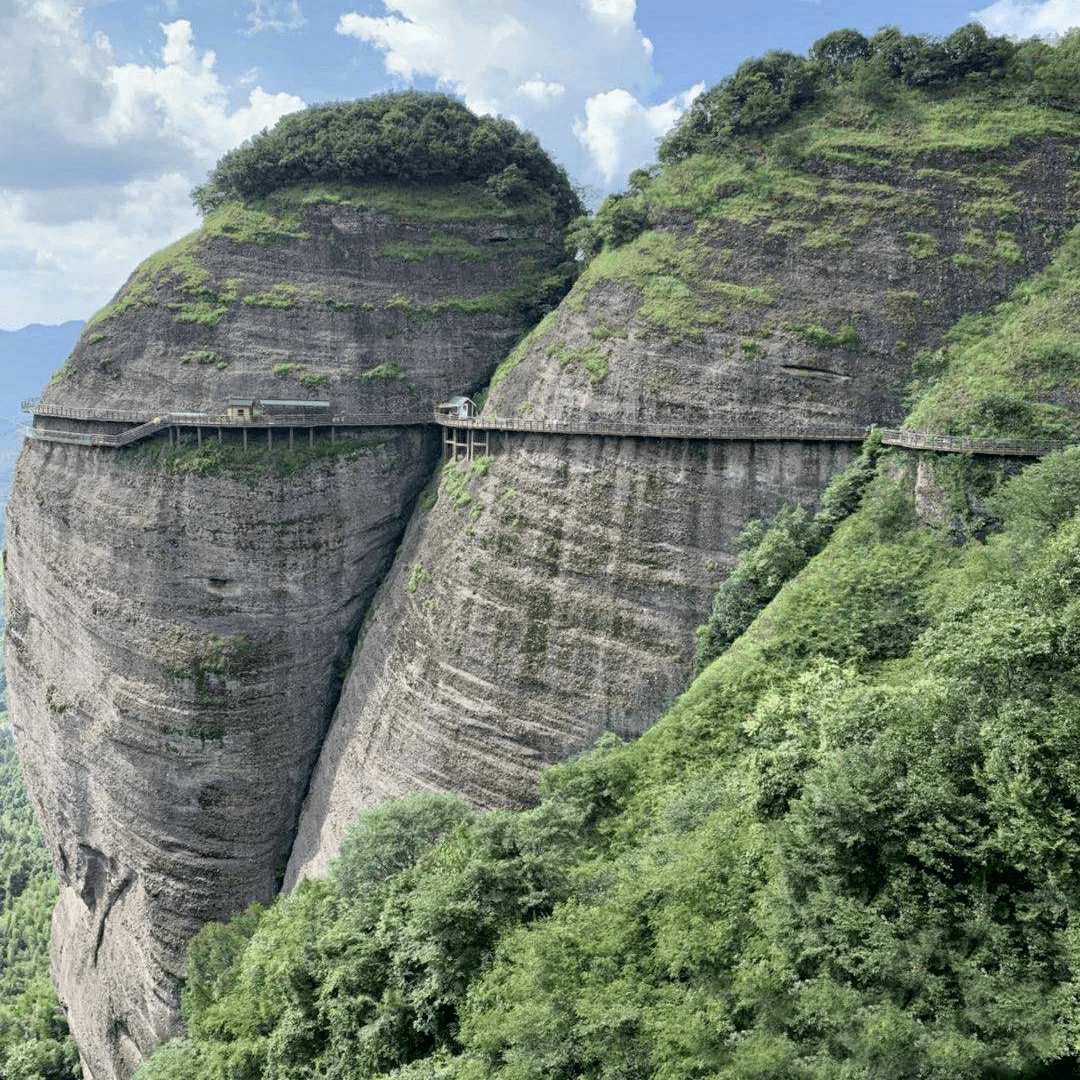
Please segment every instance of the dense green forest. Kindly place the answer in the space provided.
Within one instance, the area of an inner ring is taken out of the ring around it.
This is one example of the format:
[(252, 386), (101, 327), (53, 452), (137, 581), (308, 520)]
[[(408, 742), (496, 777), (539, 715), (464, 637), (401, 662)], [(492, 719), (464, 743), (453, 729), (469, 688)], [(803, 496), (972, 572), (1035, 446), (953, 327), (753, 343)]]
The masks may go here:
[(68, 1036), (67, 1025), (48, 974), (49, 916), (58, 896), (54, 872), (25, 793), (6, 712), (0, 715), (0, 937), (4, 949), (0, 956), (0, 1076), (7, 1080), (63, 1080), (80, 1075), (76, 1049)]
[(318, 106), (288, 115), (226, 155), (216, 164), (207, 181), (193, 192), (194, 203), (205, 213), (229, 201), (256, 202), (284, 189), (307, 184), (350, 186), (384, 184), (424, 187), (469, 184), (483, 185), (473, 196), (487, 196), (506, 207), (538, 200), (548, 203), (559, 226), (583, 209), (563, 169), (556, 165), (531, 134), (522, 132), (506, 118), (478, 117), (460, 102), (445, 95), (409, 91), (382, 95), (350, 103)]
[[(690, 1078), (1016, 1080), (1075, 1075), (1080, 1049), (1080, 935), (1070, 916), (1080, 891), (1080, 447), (1026, 466), (886, 449), (870, 438), (861, 457), (832, 483), (817, 515), (792, 507), (740, 537), (741, 561), (699, 634), (700, 674), (666, 716), (634, 744), (607, 737), (591, 752), (546, 773), (533, 811), (475, 814), (455, 796), (415, 796), (368, 811), (355, 824), (325, 880), (302, 883), (288, 898), (203, 931), (192, 945), (183, 1007), (189, 1034), (159, 1049), (140, 1078), (476, 1080)], [(983, 436), (1076, 435), (1076, 413), (1064, 405), (1080, 386), (1075, 296), (1080, 234), (1070, 234), (1052, 265), (989, 315), (962, 319), (938, 351), (918, 357), (909, 424)], [(927, 67), (884, 64), (881, 40), (825, 39), (803, 63), (817, 89), (792, 95), (778, 128), (820, 149), (831, 131), (819, 99), (862, 78), (889, 78), (893, 98), (919, 94), (923, 130), (957, 93), (1004, 95), (998, 139), (1060, 91), (1053, 72), (1071, 62), (1080, 40), (1015, 46), (967, 29), (941, 44), (913, 38)], [(742, 68), (675, 131), (660, 155), (705, 177), (728, 170), (729, 148), (710, 155), (709, 139), (743, 137), (734, 111)], [(673, 183), (665, 170), (634, 178), (632, 190), (578, 230), (578, 244), (613, 251), (647, 226), (651, 200)], [(972, 44), (968, 61), (948, 60), (957, 40)], [(761, 93), (778, 93), (761, 71)]]

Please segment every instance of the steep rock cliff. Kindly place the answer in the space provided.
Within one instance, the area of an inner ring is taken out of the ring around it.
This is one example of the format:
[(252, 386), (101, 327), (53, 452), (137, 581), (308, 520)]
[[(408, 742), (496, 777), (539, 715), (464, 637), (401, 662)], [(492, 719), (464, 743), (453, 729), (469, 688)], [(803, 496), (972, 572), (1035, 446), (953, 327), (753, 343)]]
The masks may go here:
[(91, 326), (39, 404), (39, 431), (110, 430), (123, 424), (99, 419), (103, 410), (153, 416), (172, 410), (220, 416), (229, 398), (321, 399), (350, 422), (295, 449), (242, 447), (240, 431), (182, 428), (178, 446), (164, 436), (117, 451), (30, 439), (19, 462), (10, 507), (7, 656), (11, 710), (26, 781), (62, 884), (52, 938), (54, 975), (89, 1077), (127, 1077), (158, 1042), (177, 1030), (178, 989), (188, 939), (199, 926), (274, 895), (284, 870), (299, 810), (364, 610), (391, 560), (414, 501), (432, 471), (438, 441), (424, 423), (435, 400), (485, 383), (562, 255), (558, 234), (543, 220), (523, 221), (474, 191), (463, 197), (438, 192), (411, 213), (343, 203), (303, 206), (290, 216), (229, 206), (209, 218), (205, 229), (146, 263)]
[(549, 435), (494, 435), (492, 463), (444, 469), (436, 506), (412, 525), (362, 638), (306, 800), (286, 882), (321, 873), (357, 810), (410, 790), (454, 790), (481, 806), (527, 804), (542, 766), (588, 745), (605, 730), (634, 735), (652, 723), (689, 676), (694, 626), (706, 617), (711, 593), (733, 563), (732, 539), (749, 520), (773, 514), (784, 503), (814, 506), (828, 477), (850, 459), (858, 444), (798, 441), (799, 432), (836, 426), (850, 429), (897, 420), (915, 350), (934, 345), (960, 313), (988, 308), (1049, 257), (1055, 240), (1077, 215), (1070, 179), (1073, 142), (1051, 138), (1017, 142), (995, 153), (928, 155), (883, 168), (814, 161), (788, 171), (744, 162), (722, 183), (723, 164), (695, 159), (661, 173), (651, 197), (652, 230), (595, 258), (564, 302), (499, 367), (484, 413), (567, 425), (660, 423), (710, 431), (745, 425), (770, 438), (744, 442)]

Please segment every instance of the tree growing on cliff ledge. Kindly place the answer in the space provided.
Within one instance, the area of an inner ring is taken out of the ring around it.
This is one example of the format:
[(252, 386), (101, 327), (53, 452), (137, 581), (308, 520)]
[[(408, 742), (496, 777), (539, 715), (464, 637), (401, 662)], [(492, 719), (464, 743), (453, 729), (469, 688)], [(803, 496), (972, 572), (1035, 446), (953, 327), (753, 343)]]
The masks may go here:
[(538, 194), (553, 199), (557, 221), (563, 225), (583, 210), (564, 170), (549, 157), (532, 134), (520, 131), (511, 121), (494, 116), (478, 117), (461, 103), (446, 95), (407, 91), (352, 102), (316, 106), (287, 116), (222, 157), (206, 181), (192, 192), (193, 201), (203, 214), (228, 201), (257, 201), (283, 188), (309, 182), (357, 185), (376, 183), (419, 185), (482, 182), (502, 201), (522, 201)]

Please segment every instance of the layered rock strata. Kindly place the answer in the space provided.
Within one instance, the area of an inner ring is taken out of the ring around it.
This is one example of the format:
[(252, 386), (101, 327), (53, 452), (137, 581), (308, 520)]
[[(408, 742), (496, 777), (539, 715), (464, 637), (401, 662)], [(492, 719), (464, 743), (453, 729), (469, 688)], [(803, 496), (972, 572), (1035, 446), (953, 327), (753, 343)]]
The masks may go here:
[(182, 412), (221, 416), (230, 398), (320, 400), (350, 423), (303, 432), (293, 452), (282, 431), (271, 452), (257, 424), (245, 451), (238, 429), (182, 428), (179, 446), (160, 435), (117, 451), (32, 439), (21, 454), (11, 500), (7, 566), (9, 696), (23, 770), (62, 884), (53, 933), (53, 970), (88, 1076), (101, 1080), (129, 1076), (154, 1046), (178, 1030), (178, 989), (189, 939), (201, 925), (273, 897), (284, 873), (299, 810), (367, 604), (389, 565), (415, 500), (434, 467), (439, 439), (427, 422), (435, 401), (482, 384), (522, 327), (531, 287), (564, 256), (547, 227), (497, 221), (421, 225), (350, 206), (312, 207), (296, 222), (240, 211), (242, 229), (227, 215), (142, 267), (91, 326), (39, 405), (38, 430), (113, 431), (125, 425), (102, 416)]
[(830, 477), (857, 453), (859, 443), (747, 442), (511, 435), (491, 459), (448, 466), (434, 507), (416, 516), (368, 621), (308, 795), (286, 882), (321, 875), (359, 809), (413, 791), (456, 791), (481, 808), (521, 806), (533, 801), (540, 770), (593, 743), (606, 730), (629, 738), (645, 729), (684, 686), (694, 646), (694, 627), (708, 607), (716, 581), (730, 571), (734, 536), (750, 520), (773, 514), (784, 501), (813, 505)]

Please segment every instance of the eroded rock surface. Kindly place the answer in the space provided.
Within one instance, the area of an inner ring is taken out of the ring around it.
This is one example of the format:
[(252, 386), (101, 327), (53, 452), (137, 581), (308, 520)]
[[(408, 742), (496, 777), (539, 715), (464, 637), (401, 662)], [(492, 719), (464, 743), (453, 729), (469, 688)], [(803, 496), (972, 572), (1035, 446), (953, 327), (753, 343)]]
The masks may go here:
[(301, 876), (320, 876), (359, 809), (411, 791), (457, 791), (481, 808), (530, 804), (541, 769), (591, 744), (606, 730), (633, 737), (651, 724), (685, 685), (694, 646), (694, 628), (708, 609), (715, 583), (731, 569), (733, 537), (749, 520), (774, 513), (783, 501), (814, 504), (830, 476), (858, 451), (858, 443), (720, 442), (513, 436), (489, 463), (452, 465), (443, 475), (437, 505), (415, 517), (358, 647), (331, 732), (321, 753), (289, 868), (288, 885)]
[(162, 475), (118, 452), (36, 443), (27, 447), (17, 469), (8, 542), (8, 672), (13, 715), (26, 781), (60, 874), (61, 898), (54, 922), (54, 974), (92, 1076), (130, 1072), (155, 1044), (176, 1031), (177, 989), (188, 939), (203, 924), (274, 896), (290, 849), (298, 806), (323, 737), (360, 618), (397, 542), (401, 522), (430, 469), (429, 440), (415, 427), (371, 432), (370, 444), (328, 464), (248, 483), (225, 476)]
[(171, 410), (221, 415), (229, 398), (323, 400), (354, 423), (320, 431), (313, 447), (301, 427), (294, 455), (281, 428), (272, 454), (259, 430), (244, 451), (240, 431), (182, 428), (182, 444), (170, 447), (166, 434), (119, 451), (30, 440), (21, 455), (9, 508), (7, 660), (11, 711), (26, 781), (62, 884), (53, 931), (53, 972), (88, 1074), (96, 1080), (129, 1076), (155, 1045), (178, 1030), (178, 989), (189, 939), (201, 925), (273, 897), (284, 873), (301, 804), (367, 604), (387, 570), (417, 496), (437, 461), (438, 436), (426, 423), (437, 400), (482, 384), (523, 327), (531, 282), (565, 257), (545, 228), (494, 221), (438, 225), (395, 221), (373, 211), (340, 206), (310, 208), (303, 219), (253, 243), (218, 227), (149, 261), (87, 332), (45, 397), (35, 426), (44, 431), (114, 430), (124, 425), (54, 413), (105, 409), (154, 416)]

